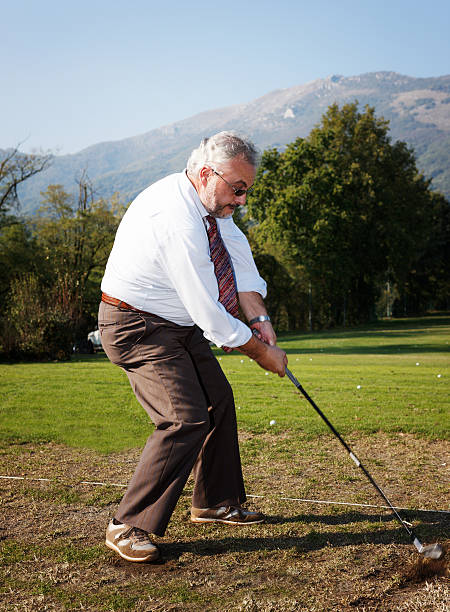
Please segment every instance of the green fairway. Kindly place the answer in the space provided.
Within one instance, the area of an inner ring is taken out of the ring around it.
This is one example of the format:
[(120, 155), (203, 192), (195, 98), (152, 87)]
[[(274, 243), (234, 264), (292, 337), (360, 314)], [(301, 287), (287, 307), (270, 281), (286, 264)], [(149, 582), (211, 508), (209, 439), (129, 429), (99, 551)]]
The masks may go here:
[[(378, 610), (443, 610), (448, 608), (448, 570), (420, 584), (411, 579), (417, 556), (414, 546), (391, 512), (387, 512), (373, 486), (354, 465), (322, 420), (289, 380), (267, 373), (241, 354), (215, 352), (235, 391), (243, 471), (250, 508), (266, 513), (267, 521), (257, 526), (195, 525), (189, 522), (193, 477), (187, 482), (164, 537), (156, 538), (164, 556), (160, 564), (128, 564), (103, 545), (104, 531), (132, 475), (152, 425), (134, 397), (125, 374), (102, 354), (76, 357), (69, 363), (32, 363), (0, 364), (0, 433), (2, 437), (0, 483), (4, 531), (0, 547), (0, 609), (128, 610), (245, 611), (266, 612)], [(285, 334), (279, 343), (287, 351), (291, 370), (337, 428), (404, 517), (413, 524), (421, 541), (449, 546), (448, 493), (445, 471), (449, 464), (450, 318), (436, 316), (418, 319), (383, 321), (371, 327), (312, 334)]]
[[(288, 353), (290, 369), (340, 432), (410, 432), (426, 437), (445, 439), (449, 437), (450, 317), (435, 316), (426, 318), (383, 321), (371, 327), (311, 334), (301, 333), (282, 336), (279, 343)], [(21, 442), (54, 441), (77, 447), (109, 452), (142, 446), (153, 427), (135, 399), (124, 372), (111, 364), (103, 354), (75, 357), (69, 363), (32, 363), (0, 364), (0, 434), (4, 440)], [(286, 431), (309, 437), (328, 431), (325, 425), (288, 379), (267, 373), (237, 351), (230, 355), (216, 349), (217, 356), (234, 389), (240, 431), (282, 433)]]

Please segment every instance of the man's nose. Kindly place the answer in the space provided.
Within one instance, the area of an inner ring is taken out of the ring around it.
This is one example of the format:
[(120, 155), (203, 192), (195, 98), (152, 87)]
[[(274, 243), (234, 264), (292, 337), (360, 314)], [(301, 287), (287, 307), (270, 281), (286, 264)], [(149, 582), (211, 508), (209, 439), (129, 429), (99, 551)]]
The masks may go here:
[(244, 205), (246, 202), (246, 198), (247, 194), (245, 193), (239, 196), (235, 196), (234, 200), (235, 204), (240, 205)]

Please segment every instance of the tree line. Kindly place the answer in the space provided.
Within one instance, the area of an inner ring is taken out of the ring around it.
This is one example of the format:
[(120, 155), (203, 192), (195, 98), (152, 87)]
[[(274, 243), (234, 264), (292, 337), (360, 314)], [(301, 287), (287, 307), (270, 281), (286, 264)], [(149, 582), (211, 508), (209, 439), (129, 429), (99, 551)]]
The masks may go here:
[[(0, 278), (0, 355), (12, 358), (33, 358), (68, 359), (74, 349), (96, 325), (101, 279), (117, 228), (125, 209), (116, 195), (109, 201), (96, 197), (87, 176), (83, 172), (78, 181), (78, 192), (77, 196), (67, 193), (61, 185), (49, 185), (46, 191), (41, 193), (41, 205), (35, 214), (28, 216), (18, 214), (17, 188), (21, 181), (22, 172), (4, 172), (0, 177), (0, 195), (8, 193), (0, 210), (0, 267), (2, 271)], [(49, 163), (49, 156), (19, 154), (16, 150), (15, 156), (8, 159), (16, 168), (25, 163), (30, 168), (42, 168), (43, 162)], [(10, 183), (16, 181), (15, 189), (10, 189)]]
[(367, 106), (361, 113), (356, 102), (339, 108), (336, 104), (331, 106), (307, 138), (298, 138), (281, 152), (276, 149), (264, 151), (253, 193), (249, 196), (247, 217), (248, 231), (262, 275), (274, 281), (268, 299), (268, 305), (278, 329), (312, 329), (364, 323), (381, 316), (420, 314), (432, 309), (449, 309), (450, 206), (442, 195), (431, 190), (431, 181), (418, 172), (413, 151), (403, 142), (390, 142), (388, 121), (376, 117), (374, 108)]
[[(419, 173), (413, 151), (403, 142), (390, 142), (388, 121), (377, 117), (372, 106), (359, 111), (357, 102), (341, 107), (333, 104), (307, 138), (298, 138), (283, 150), (266, 149), (245, 212), (235, 220), (249, 238), (258, 268), (268, 283), (267, 306), (278, 331), (325, 328), (363, 323), (381, 316), (421, 314), (431, 309), (449, 309), (450, 281), (448, 269), (450, 242), (450, 206), (442, 195), (431, 190), (431, 181)], [(116, 196), (109, 200), (97, 198), (85, 173), (79, 177), (77, 195), (68, 194), (61, 185), (50, 185), (42, 194), (38, 213), (21, 216), (16, 188), (30, 176), (45, 169), (51, 161), (50, 155), (23, 155), (16, 149), (7, 152), (0, 164), (0, 355), (12, 358), (69, 358), (75, 344), (94, 328), (104, 267), (119, 223), (126, 209)]]

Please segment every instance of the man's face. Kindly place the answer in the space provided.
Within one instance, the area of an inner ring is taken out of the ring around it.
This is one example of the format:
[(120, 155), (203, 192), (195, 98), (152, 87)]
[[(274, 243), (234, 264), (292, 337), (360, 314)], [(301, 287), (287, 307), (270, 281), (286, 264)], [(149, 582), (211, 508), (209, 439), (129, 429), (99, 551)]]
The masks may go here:
[(246, 190), (252, 186), (255, 180), (256, 168), (240, 157), (238, 157), (214, 169), (221, 175), (217, 176), (211, 169), (206, 173), (205, 180), (206, 182), (200, 196), (201, 201), (210, 215), (216, 218), (226, 218), (230, 217), (238, 206), (245, 204), (246, 198), (246, 193), (237, 197), (232, 188)]

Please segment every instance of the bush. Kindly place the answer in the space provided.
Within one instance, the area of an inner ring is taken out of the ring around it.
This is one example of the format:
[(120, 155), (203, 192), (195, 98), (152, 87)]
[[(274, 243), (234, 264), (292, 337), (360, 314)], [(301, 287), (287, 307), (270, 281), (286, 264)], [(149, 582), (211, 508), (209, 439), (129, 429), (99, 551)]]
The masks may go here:
[(16, 339), (17, 335), (9, 320), (5, 317), (0, 317), (0, 356), (12, 356), (14, 349), (16, 345)]
[(1, 352), (7, 357), (31, 359), (51, 359), (62, 360), (69, 359), (72, 352), (73, 341), (80, 323), (80, 309), (76, 291), (72, 289), (68, 278), (59, 278), (54, 287), (45, 287), (41, 280), (32, 273), (13, 281), (11, 287), (9, 306), (6, 317), (0, 330), (1, 335), (0, 342)]

